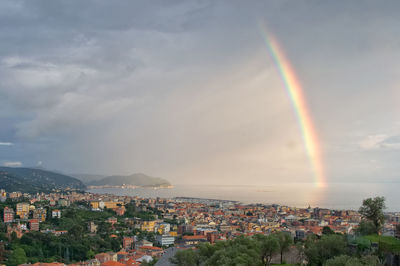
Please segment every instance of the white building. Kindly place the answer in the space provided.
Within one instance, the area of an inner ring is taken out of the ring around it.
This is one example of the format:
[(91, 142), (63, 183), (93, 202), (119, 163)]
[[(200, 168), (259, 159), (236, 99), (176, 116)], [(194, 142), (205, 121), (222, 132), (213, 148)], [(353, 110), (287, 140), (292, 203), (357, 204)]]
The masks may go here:
[(166, 246), (173, 245), (175, 241), (175, 237), (174, 236), (166, 235), (157, 235), (156, 238), (157, 242), (162, 246)]
[(61, 211), (57, 209), (56, 210), (52, 210), (52, 218), (61, 218)]

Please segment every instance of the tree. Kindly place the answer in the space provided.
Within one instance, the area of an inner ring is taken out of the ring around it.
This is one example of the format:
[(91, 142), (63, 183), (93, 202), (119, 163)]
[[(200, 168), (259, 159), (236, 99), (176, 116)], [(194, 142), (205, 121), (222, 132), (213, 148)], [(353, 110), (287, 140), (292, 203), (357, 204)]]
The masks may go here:
[(346, 255), (340, 255), (342, 256), (337, 256), (331, 259), (327, 260), (324, 266), (379, 266), (383, 265), (380, 262), (378, 257), (374, 256), (367, 256), (359, 258)]
[(370, 198), (363, 200), (363, 203), (359, 210), (360, 214), (364, 217), (363, 218), (370, 221), (375, 225), (377, 234), (379, 233), (384, 223), (384, 219), (385, 219), (383, 211), (386, 207), (385, 202), (385, 198), (383, 197), (377, 197), (373, 198)]
[(324, 235), (328, 235), (335, 234), (335, 232), (328, 226), (324, 226), (322, 230), (322, 234)]
[(283, 263), (283, 253), (289, 250), (290, 246), (293, 244), (293, 240), (290, 234), (286, 232), (278, 232), (274, 234), (274, 235), (278, 241), (279, 245), (280, 259), (282, 265)]
[(199, 248), (200, 252), (200, 260), (205, 266), (222, 265), (248, 265), (257, 266), (261, 265), (260, 256), (260, 245), (257, 239), (248, 237), (240, 236), (232, 240), (221, 242), (217, 242), (214, 247), (206, 245), (201, 248)]
[(0, 263), (3, 263), (5, 259), (6, 255), (6, 251), (5, 249), (4, 242), (0, 241)]
[(274, 254), (276, 254), (279, 250), (279, 243), (276, 237), (271, 235), (269, 236), (265, 236), (261, 235), (260, 237), (259, 235), (260, 245), (261, 259), (263, 264), (267, 266), (269, 266), (271, 263), (272, 258)]
[(359, 234), (363, 236), (367, 235), (376, 234), (377, 230), (377, 229), (375, 225), (372, 221), (366, 220), (362, 220), (359, 224), (359, 225), (356, 231)]
[(27, 258), (25, 252), (22, 248), (18, 247), (13, 250), (13, 251), (7, 262), (7, 265), (10, 266), (16, 266), (20, 264), (23, 264), (27, 262)]
[(400, 225), (399, 223), (396, 227), (395, 236), (398, 238), (400, 238)]
[(328, 260), (336, 256), (342, 255), (347, 253), (347, 245), (345, 240), (343, 236), (339, 235), (323, 235), (319, 241), (316, 237), (311, 237), (306, 240), (304, 252), (310, 265), (321, 265)]
[(192, 266), (199, 265), (200, 262), (198, 254), (193, 250), (192, 249), (189, 249), (185, 250), (181, 250), (177, 251), (174, 257), (170, 258), (170, 262), (175, 265), (178, 266)]

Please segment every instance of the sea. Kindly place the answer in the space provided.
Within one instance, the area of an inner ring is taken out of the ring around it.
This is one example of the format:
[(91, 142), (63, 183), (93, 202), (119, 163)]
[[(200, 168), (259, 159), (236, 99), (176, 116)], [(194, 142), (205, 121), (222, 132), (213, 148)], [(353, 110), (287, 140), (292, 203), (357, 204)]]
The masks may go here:
[(94, 193), (136, 196), (150, 198), (154, 198), (158, 197), (163, 198), (186, 197), (227, 200), (239, 201), (245, 204), (255, 203), (270, 204), (277, 204), (295, 207), (316, 207), (343, 210), (357, 210), (361, 205), (363, 200), (370, 197), (381, 196), (386, 197), (387, 212), (400, 212), (400, 183), (329, 183), (322, 187), (316, 187), (311, 183), (287, 183), (285, 184), (255, 185), (207, 185), (203, 184), (193, 185), (176, 185), (172, 188), (137, 188), (133, 189), (111, 188), (92, 189), (88, 191)]

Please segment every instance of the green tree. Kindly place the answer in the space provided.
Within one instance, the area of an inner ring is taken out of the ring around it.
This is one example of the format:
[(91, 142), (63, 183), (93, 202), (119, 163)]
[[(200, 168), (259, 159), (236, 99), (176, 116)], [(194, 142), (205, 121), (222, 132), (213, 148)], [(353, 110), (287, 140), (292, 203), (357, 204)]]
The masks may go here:
[(178, 266), (193, 266), (200, 265), (200, 262), (198, 254), (193, 250), (192, 249), (189, 249), (185, 250), (181, 250), (177, 251), (174, 257), (170, 258), (170, 262), (175, 265)]
[(327, 262), (322, 265), (327, 266), (379, 266), (383, 265), (380, 262), (378, 257), (374, 256), (367, 256), (359, 258), (346, 255), (341, 255), (330, 259), (326, 261)]
[(284, 252), (287, 252), (292, 244), (293, 244), (293, 240), (290, 234), (286, 232), (278, 232), (274, 234), (274, 235), (278, 241), (279, 245), (280, 259), (282, 265), (283, 263), (283, 256)]
[(335, 234), (335, 232), (328, 226), (324, 226), (322, 230), (322, 234), (327, 235)]
[(310, 237), (306, 240), (304, 253), (310, 265), (322, 265), (326, 261), (336, 256), (342, 255), (348, 252), (347, 248), (347, 244), (343, 236), (339, 235), (324, 235), (319, 239), (315, 237)]
[(400, 238), (400, 225), (399, 223), (396, 227), (395, 234), (396, 237)]
[(377, 233), (377, 229), (375, 225), (372, 221), (366, 220), (362, 220), (359, 224), (358, 229), (357, 227), (356, 231), (358, 234), (363, 236), (368, 235), (375, 234)]
[(376, 197), (374, 198), (370, 198), (363, 200), (363, 203), (359, 210), (360, 214), (364, 217), (363, 218), (370, 221), (375, 225), (376, 229), (376, 233), (379, 233), (384, 223), (384, 219), (385, 219), (383, 211), (386, 207), (385, 202), (385, 198), (383, 197)]
[(262, 263), (267, 266), (271, 265), (271, 261), (274, 254), (275, 255), (278, 251), (279, 253), (279, 243), (276, 237), (272, 235), (267, 236), (261, 235), (258, 238), (260, 242), (260, 251)]
[(6, 264), (8, 265), (6, 266), (16, 266), (20, 264), (23, 264), (27, 262), (27, 258), (24, 249), (17, 247), (12, 252)]

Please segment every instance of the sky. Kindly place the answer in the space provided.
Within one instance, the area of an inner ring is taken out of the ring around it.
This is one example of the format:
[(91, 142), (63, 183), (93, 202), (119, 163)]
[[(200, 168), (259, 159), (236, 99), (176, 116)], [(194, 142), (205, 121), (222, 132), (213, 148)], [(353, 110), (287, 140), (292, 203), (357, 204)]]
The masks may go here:
[(302, 85), (310, 116), (318, 135), (321, 157), (327, 183), (348, 182), (392, 183), (400, 180), (400, 32), (399, 1), (208, 1), (77, 1), (32, 1), (6, 0), (0, 3), (0, 164), (4, 166), (42, 167), (67, 173), (114, 174), (128, 174), (139, 172), (166, 178), (175, 184), (260, 184), (296, 182), (313, 182), (314, 178), (296, 115), (280, 75), (263, 39), (261, 27), (274, 35)]

